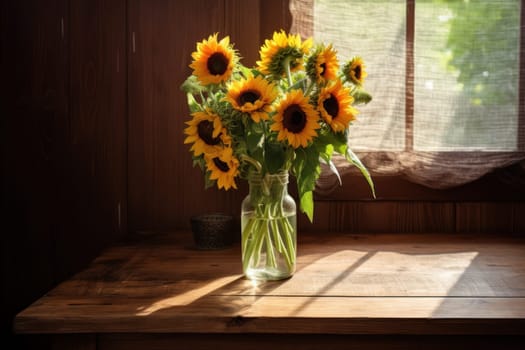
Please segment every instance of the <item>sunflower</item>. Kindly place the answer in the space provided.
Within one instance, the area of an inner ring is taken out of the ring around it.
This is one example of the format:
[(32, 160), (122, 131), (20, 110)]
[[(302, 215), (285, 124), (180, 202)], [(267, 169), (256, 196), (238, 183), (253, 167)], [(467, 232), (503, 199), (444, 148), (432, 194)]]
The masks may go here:
[(270, 128), (273, 131), (278, 131), (277, 139), (280, 141), (287, 139), (288, 143), (295, 148), (301, 147), (306, 147), (311, 140), (317, 136), (316, 129), (320, 128), (318, 121), (318, 115), (316, 111), (308, 101), (308, 97), (304, 97), (302, 90), (293, 90), (285, 96), (278, 106), (275, 114), (273, 118), (273, 123)]
[(337, 57), (337, 53), (331, 45), (324, 47), (324, 45), (318, 47), (316, 51), (309, 57), (306, 66), (306, 70), (311, 79), (319, 83), (328, 81), (336, 79), (339, 67), (339, 63)]
[(203, 154), (213, 155), (221, 152), (225, 145), (227, 146), (231, 144), (231, 140), (222, 124), (220, 117), (218, 115), (208, 111), (199, 111), (192, 114), (193, 119), (185, 123), (189, 126), (183, 132), (188, 135), (184, 141), (185, 144), (192, 143), (191, 151), (193, 151), (195, 156)]
[(239, 162), (233, 155), (232, 148), (226, 146), (220, 154), (209, 156), (206, 155), (205, 158), (207, 169), (210, 173), (209, 176), (210, 180), (217, 180), (217, 188), (228, 190), (231, 188), (237, 189), (235, 182), (235, 178), (239, 173), (238, 166), (239, 168)]
[(268, 119), (268, 114), (271, 110), (271, 104), (276, 97), (277, 93), (273, 84), (269, 83), (261, 76), (254, 77), (250, 75), (247, 79), (239, 80), (229, 85), (227, 94), (224, 100), (229, 101), (234, 108), (239, 111), (249, 113), (253, 121), (259, 123), (261, 119), (266, 120)]
[(350, 122), (355, 119), (355, 115), (357, 114), (357, 110), (352, 107), (353, 98), (350, 94), (350, 89), (344, 87), (341, 81), (337, 79), (337, 82), (331, 84), (321, 90), (318, 100), (318, 108), (322, 117), (330, 126), (334, 132), (340, 132), (346, 130)]
[(216, 33), (208, 38), (197, 44), (197, 51), (192, 53), (193, 63), (189, 66), (193, 69), (193, 73), (203, 85), (214, 84), (218, 84), (229, 79), (238, 60), (235, 52), (230, 44), (229, 36), (227, 36), (218, 42), (217, 33)]
[(361, 86), (364, 82), (364, 80), (367, 75), (364, 62), (361, 58), (356, 56), (345, 65), (343, 69), (343, 72), (347, 80), (353, 83), (358, 86)]
[(283, 31), (280, 32), (274, 32), (272, 40), (267, 39), (260, 50), (260, 56), (261, 60), (257, 61), (258, 69), (264, 74), (270, 74), (276, 78), (280, 78), (286, 71), (285, 62), (289, 62), (291, 70), (297, 70), (301, 68), (303, 56), (308, 53), (312, 45), (312, 38), (302, 41), (300, 35), (287, 34)]

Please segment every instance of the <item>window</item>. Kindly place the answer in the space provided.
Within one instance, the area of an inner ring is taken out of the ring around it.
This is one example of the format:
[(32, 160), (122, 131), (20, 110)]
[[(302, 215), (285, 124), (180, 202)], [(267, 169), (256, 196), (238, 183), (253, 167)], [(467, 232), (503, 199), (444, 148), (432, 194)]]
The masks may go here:
[(472, 150), (495, 151), (516, 151), (518, 147), (518, 119), (520, 0), (480, 1), (446, 1), (428, 0), (417, 2), (415, 7), (414, 56), (414, 149), (426, 151)]
[(519, 0), (486, 1), (482, 0), (375, 0), (371, 1), (347, 0), (291, 0), (293, 21), (292, 30), (321, 41), (334, 43), (342, 62), (357, 54), (364, 58), (369, 74), (365, 87), (374, 97), (372, 103), (362, 108), (357, 121), (351, 126), (349, 144), (354, 151), (359, 152), (368, 168), (378, 174), (403, 175), (415, 182), (434, 188), (446, 188), (468, 183), (495, 169), (525, 159), (525, 122), (523, 106), (523, 65), (520, 34), (523, 11)]

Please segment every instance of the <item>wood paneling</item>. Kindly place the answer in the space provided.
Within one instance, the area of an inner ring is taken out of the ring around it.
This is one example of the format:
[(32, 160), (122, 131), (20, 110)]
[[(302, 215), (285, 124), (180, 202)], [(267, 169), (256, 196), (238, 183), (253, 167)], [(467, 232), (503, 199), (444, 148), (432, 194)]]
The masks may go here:
[(195, 42), (212, 33), (220, 31), (224, 28), (224, 1), (190, 1), (182, 2), (131, 0), (129, 4), (129, 29), (128, 33), (131, 37), (129, 49), (129, 148), (128, 156), (129, 186), (129, 224), (131, 230), (144, 229), (159, 229), (183, 225), (185, 207), (191, 204), (186, 202), (186, 193), (202, 198), (202, 178), (197, 169), (191, 169), (191, 161), (188, 150), (183, 144), (184, 137), (183, 133), (184, 123), (189, 118), (184, 95), (178, 87), (190, 73), (189, 65)]
[(191, 53), (196, 50), (196, 43), (218, 31), (221, 38), (228, 34), (244, 58), (246, 64), (253, 64), (258, 53), (259, 31), (258, 9), (260, 1), (218, 1), (204, 0), (187, 2), (134, 0), (129, 2), (130, 65), (129, 70), (129, 220), (130, 230), (169, 229), (179, 227), (189, 227), (189, 218), (197, 213), (218, 211), (234, 214), (240, 213), (240, 203), (247, 191), (219, 191), (214, 188), (205, 190), (203, 174), (199, 169), (193, 168), (188, 146), (183, 144), (185, 122), (190, 119), (185, 96), (178, 87), (190, 74)]
[(11, 333), (11, 322), (14, 314), (58, 283), (83, 267), (109, 243), (123, 236), (126, 231), (126, 113), (125, 0), (107, 2), (101, 1), (11, 1), (1, 2), (1, 46), (2, 98), (1, 108), (2, 156), (2, 205), (1, 268), (2, 335)]
[(454, 232), (454, 205), (449, 203), (415, 202), (406, 202), (368, 201), (366, 202), (330, 202), (331, 209), (329, 219), (330, 229), (341, 232), (369, 232), (373, 233), (388, 232)]
[(61, 33), (61, 23), (68, 21), (67, 1), (55, 0), (45, 3), (38, 1), (4, 1), (1, 6), (1, 74), (2, 94), (0, 107), (1, 113), (2, 175), (2, 232), (0, 236), (1, 266), (1, 325), (2, 335), (10, 333), (10, 325), (14, 314), (53, 286), (55, 278), (53, 259), (55, 233), (59, 225), (57, 218), (63, 207), (59, 200), (62, 192), (62, 182), (67, 176), (61, 171), (67, 146), (68, 104), (67, 79), (68, 75), (67, 54), (67, 38)]
[[(127, 208), (126, 189), (126, 71), (125, 43), (126, 15), (125, 0), (107, 2), (102, 0), (94, 1), (87, 0), (71, 2), (70, 13), (70, 111), (68, 160), (62, 168), (69, 176), (65, 198), (68, 215), (62, 218), (65, 228), (61, 231), (56, 243), (58, 256), (67, 258), (71, 264), (57, 266), (66, 274), (74, 273), (109, 243), (126, 233), (126, 214)], [(79, 255), (77, 251), (84, 251), (85, 255)]]
[(261, 21), (260, 6), (260, 2), (266, 3), (265, 6), (269, 5), (265, 0), (225, 0), (225, 6), (224, 31), (221, 35), (229, 35), (231, 40), (242, 57), (241, 61), (244, 65), (249, 67), (254, 66), (259, 58), (260, 43), (262, 39), (260, 35), (260, 25)]
[(524, 234), (525, 230), (524, 220), (525, 212), (525, 203), (521, 202), (477, 202), (472, 203), (457, 203), (457, 232), (507, 232), (519, 234)]
[(310, 223), (302, 213), (298, 217), (298, 223), (299, 231), (319, 231), (328, 230), (336, 232), (371, 233), (427, 233), (431, 232), (440, 233), (509, 233), (523, 235), (525, 231), (525, 202), (471, 202), (453, 201), (449, 202), (435, 201), (388, 201), (380, 200), (358, 201), (338, 201), (320, 200), (315, 203), (314, 223)]
[(129, 149), (128, 156), (129, 200), (129, 223), (131, 231), (144, 230), (165, 230), (189, 226), (189, 218), (193, 215), (206, 212), (223, 212), (237, 216), (240, 212), (240, 204), (247, 192), (246, 184), (239, 180), (239, 191), (220, 191), (214, 188), (204, 190), (204, 178), (200, 169), (193, 168), (188, 146), (183, 144), (185, 121), (190, 119), (185, 96), (179, 89), (180, 84), (190, 75), (191, 54), (196, 48), (196, 43), (216, 32), (222, 37), (228, 35), (241, 55), (243, 64), (252, 66), (258, 58), (260, 45), (265, 38), (288, 23), (282, 16), (287, 15), (288, 1), (232, 0), (213, 1), (207, 0), (186, 2), (131, 0), (129, 4), (129, 21), (128, 34), (130, 39), (129, 52)]
[(260, 25), (260, 45), (264, 44), (264, 40), (272, 37), (274, 31), (284, 30), (289, 32), (291, 25), (292, 19), (288, 0), (260, 0), (260, 18), (261, 16)]

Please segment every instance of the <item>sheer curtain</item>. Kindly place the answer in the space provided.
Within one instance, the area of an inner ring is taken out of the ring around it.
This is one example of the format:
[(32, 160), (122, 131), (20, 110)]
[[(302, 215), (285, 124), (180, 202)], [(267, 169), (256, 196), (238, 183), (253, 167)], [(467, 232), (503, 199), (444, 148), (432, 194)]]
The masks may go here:
[[(523, 101), (520, 101), (520, 0), (483, 1), (419, 0), (415, 1), (395, 0), (290, 0), (290, 8), (293, 20), (291, 31), (321, 42), (331, 42), (337, 50), (341, 63), (358, 54), (364, 59), (368, 74), (364, 88), (373, 95), (373, 101), (365, 106), (359, 106), (360, 114), (350, 128), (349, 144), (373, 174), (401, 175), (414, 182), (433, 188), (448, 188), (472, 181), (497, 168), (507, 166), (525, 159)], [(326, 193), (338, 185), (337, 178), (324, 170), (316, 190)], [(335, 161), (341, 173), (357, 171), (341, 158)]]

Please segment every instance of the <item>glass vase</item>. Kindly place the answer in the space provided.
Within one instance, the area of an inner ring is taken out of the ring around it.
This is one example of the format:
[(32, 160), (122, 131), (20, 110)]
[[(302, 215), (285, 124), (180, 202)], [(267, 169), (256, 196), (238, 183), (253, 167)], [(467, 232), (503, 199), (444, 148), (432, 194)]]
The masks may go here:
[(249, 193), (242, 202), (241, 219), (242, 237), (241, 241), (243, 272), (247, 278), (257, 280), (278, 280), (288, 278), (294, 274), (296, 266), (296, 226), (296, 204), (293, 198), (287, 192), (288, 180), (288, 172), (281, 172), (276, 174), (267, 174), (263, 177), (259, 175), (253, 175), (248, 179), (249, 187)]

